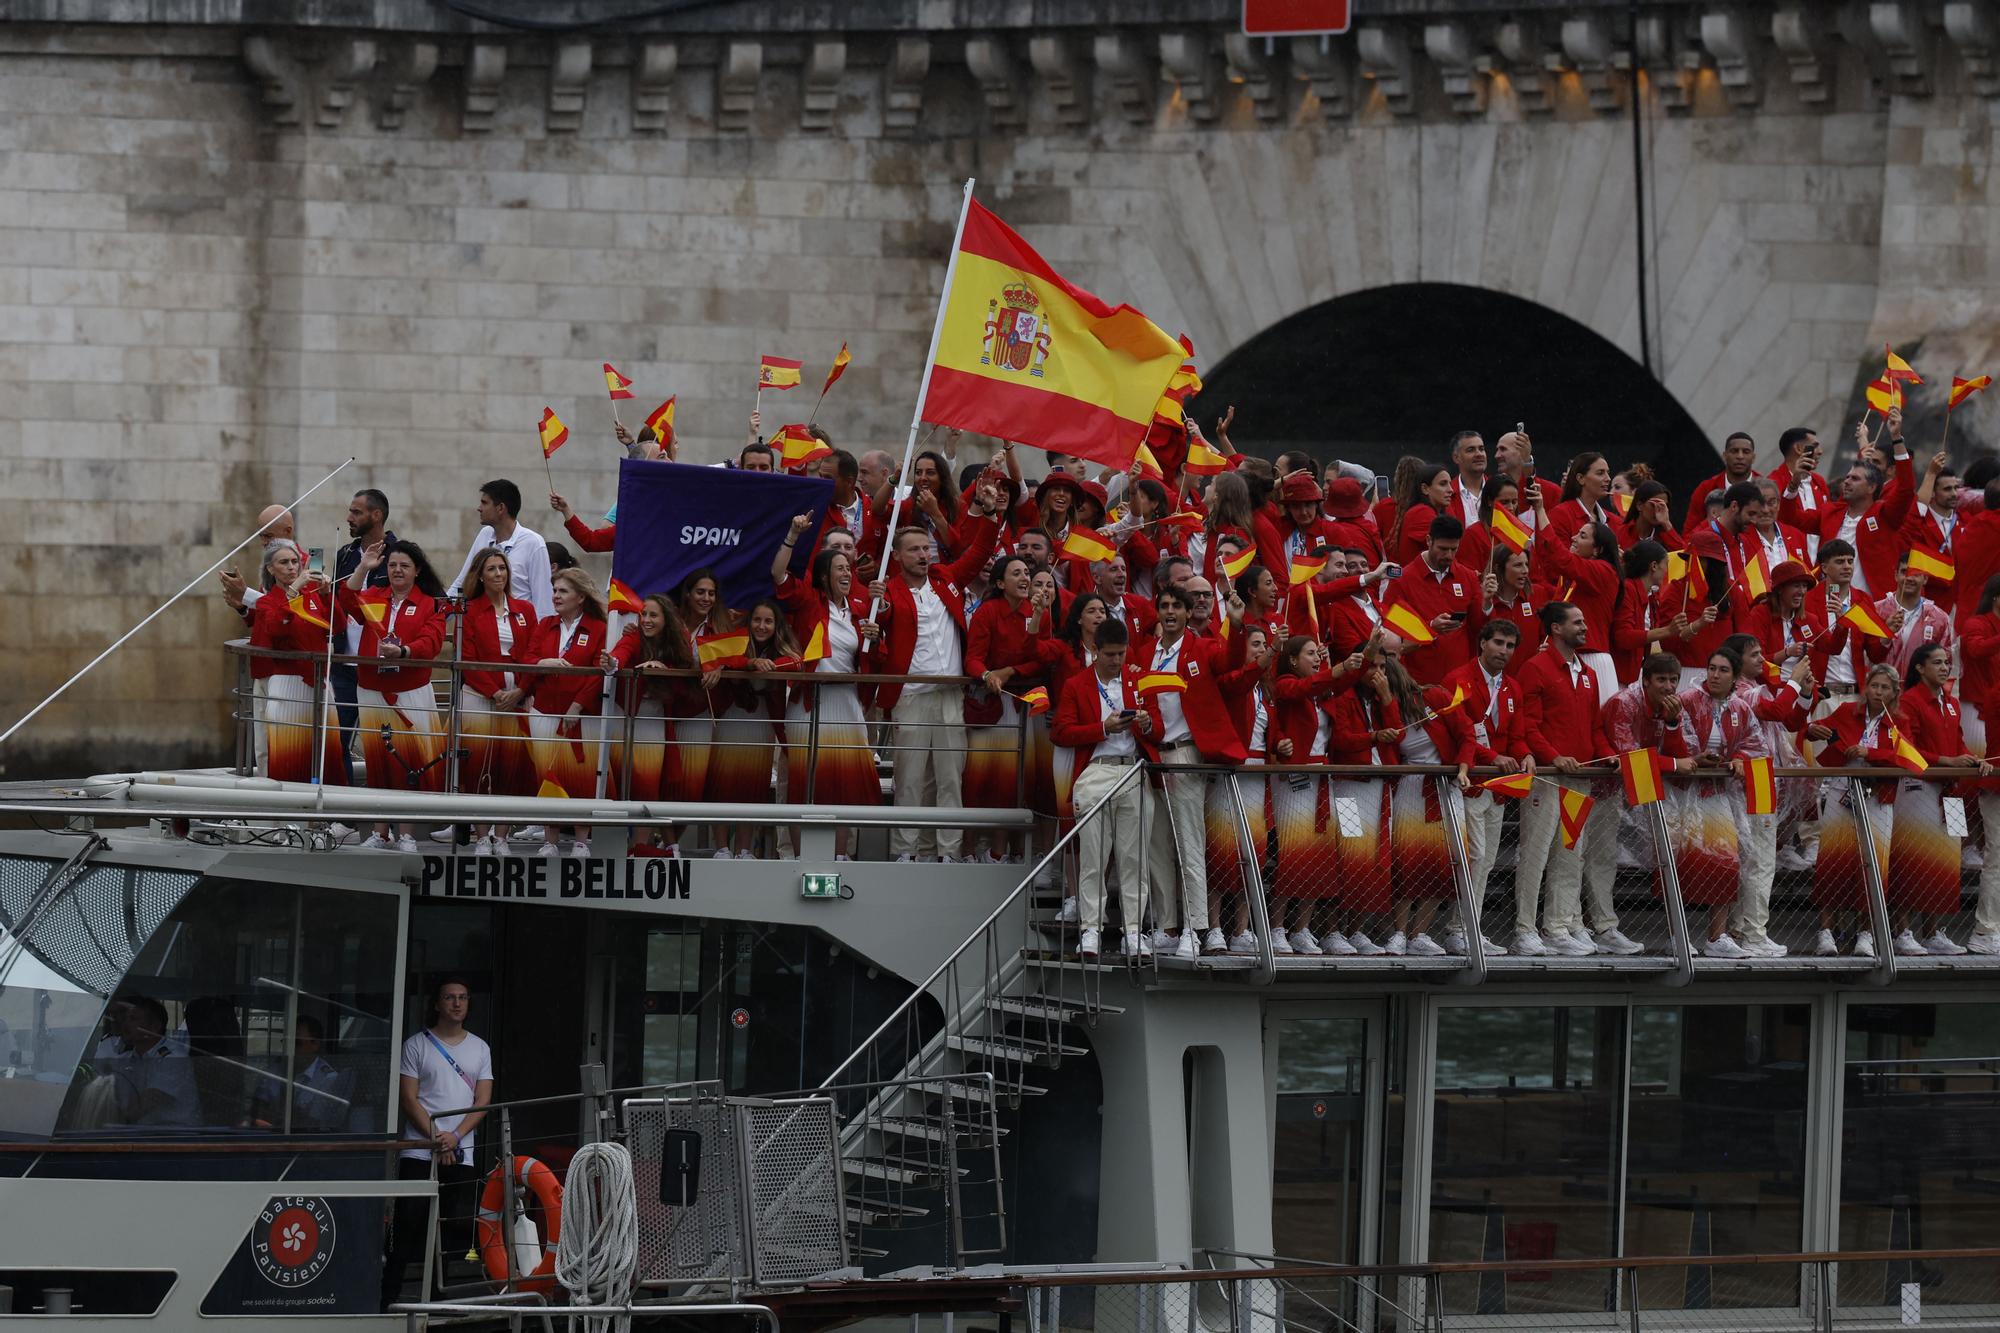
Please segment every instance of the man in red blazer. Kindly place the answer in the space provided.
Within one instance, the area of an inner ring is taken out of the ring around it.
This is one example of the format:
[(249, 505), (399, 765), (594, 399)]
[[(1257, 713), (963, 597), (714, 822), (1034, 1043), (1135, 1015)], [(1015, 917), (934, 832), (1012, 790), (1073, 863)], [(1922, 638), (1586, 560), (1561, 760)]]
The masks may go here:
[(1129, 570), (1126, 558), (1121, 554), (1107, 561), (1092, 563), (1091, 568), (1095, 591), (1106, 600), (1109, 618), (1119, 621), (1132, 635), (1147, 635), (1152, 632), (1156, 619), (1150, 599), (1128, 590)]
[(1144, 759), (1139, 747), (1145, 738), (1158, 735), (1161, 724), (1157, 703), (1136, 691), (1137, 671), (1126, 664), (1130, 639), (1123, 624), (1107, 619), (1096, 632), (1096, 657), (1091, 670), (1074, 673), (1065, 684), (1050, 727), (1053, 743), (1074, 749), (1073, 803), (1080, 816), (1111, 796), (1109, 803), (1079, 827), (1079, 955), (1092, 960), (1100, 954), (1105, 879), (1113, 853), (1120, 868), (1119, 889), (1124, 955), (1135, 958), (1152, 954), (1152, 942), (1143, 931), (1138, 869), (1143, 853), (1141, 778), (1126, 782), (1132, 767)]
[[(1510, 619), (1496, 618), (1485, 623), (1479, 635), (1477, 656), (1446, 675), (1440, 685), (1448, 695), (1459, 689), (1465, 693), (1464, 716), (1473, 719), (1474, 763), (1499, 767), (1503, 773), (1535, 772), (1535, 762), (1525, 736), (1520, 687), (1507, 671), (1520, 640), (1520, 630)], [(1501, 799), (1477, 787), (1465, 800), (1474, 903), (1483, 904), (1485, 886), (1498, 857), (1505, 812)], [(1466, 956), (1469, 944), (1455, 904), (1446, 925), (1446, 949), (1451, 955)], [(1484, 942), (1487, 955), (1506, 954), (1505, 946), (1490, 940)]]
[(1432, 519), (1423, 556), (1415, 563), (1404, 567), (1401, 577), (1389, 583), (1384, 600), (1384, 610), (1399, 605), (1408, 607), (1436, 636), (1429, 644), (1410, 644), (1401, 655), (1405, 668), (1420, 684), (1435, 684), (1472, 657), (1466, 625), (1481, 597), (1481, 576), (1455, 562), (1464, 527), (1455, 517), (1444, 513)]
[[(982, 570), (994, 547), (998, 527), (991, 516), (1001, 499), (997, 487), (983, 482), (967, 510), (974, 523), (971, 542), (950, 564), (934, 565), (931, 536), (919, 527), (904, 528), (895, 535), (890, 577), (873, 582), (869, 590), (880, 609), (876, 621), (883, 626), (878, 669), (887, 675), (961, 676), (966, 625), (965, 585)], [(894, 723), (894, 799), (898, 806), (960, 806), (966, 746), (963, 687), (954, 683), (880, 686), (875, 700)], [(899, 826), (891, 830), (890, 846), (899, 862), (935, 858), (947, 862), (958, 860), (963, 832), (926, 826)]]
[(1692, 492), (1683, 531), (1691, 530), (1705, 523), (1705, 501), (1710, 492), (1724, 491), (1736, 484), (1755, 479), (1754, 466), (1756, 448), (1753, 438), (1744, 432), (1738, 431), (1728, 435), (1722, 450), (1723, 470), (1698, 484)]
[[(1233, 603), (1229, 613), (1235, 630), (1223, 641), (1199, 638), (1187, 632), (1192, 603), (1184, 590), (1170, 586), (1156, 591), (1157, 637), (1135, 642), (1130, 661), (1140, 677), (1159, 675), (1179, 676), (1185, 687), (1149, 693), (1160, 715), (1160, 730), (1142, 741), (1154, 761), (1170, 764), (1219, 763), (1244, 764), (1248, 757), (1221, 688), (1221, 675), (1243, 665), (1245, 635), (1241, 631), (1240, 602)], [(1162, 798), (1155, 800), (1146, 866), (1153, 889), (1153, 908), (1158, 932), (1152, 942), (1156, 949), (1172, 949), (1182, 959), (1198, 956), (1198, 937), (1208, 928), (1205, 856), (1206, 776), (1198, 773), (1166, 774)], [(1179, 897), (1171, 891), (1178, 878)]]
[(1782, 463), (1768, 475), (1781, 492), (1777, 515), (1779, 520), (1805, 533), (1810, 541), (1817, 541), (1822, 515), (1831, 503), (1830, 489), (1825, 479), (1816, 472), (1823, 447), (1812, 428), (1796, 426), (1784, 431), (1778, 439)]

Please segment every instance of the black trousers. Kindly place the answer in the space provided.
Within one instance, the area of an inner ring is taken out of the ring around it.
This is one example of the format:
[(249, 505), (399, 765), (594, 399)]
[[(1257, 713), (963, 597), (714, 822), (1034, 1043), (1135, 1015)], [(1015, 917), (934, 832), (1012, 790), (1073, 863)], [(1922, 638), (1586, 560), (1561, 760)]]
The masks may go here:
[[(438, 1170), (439, 1189), (438, 1208), (441, 1256), (454, 1257), (465, 1254), (473, 1245), (475, 1215), (480, 1177), (475, 1165), (439, 1163)], [(422, 1262), (428, 1232), (426, 1200), (420, 1197), (402, 1197), (396, 1201), (382, 1287), (384, 1307), (399, 1298), (411, 1264)], [(400, 1180), (424, 1180), (430, 1177), (430, 1163), (404, 1157), (398, 1161)]]

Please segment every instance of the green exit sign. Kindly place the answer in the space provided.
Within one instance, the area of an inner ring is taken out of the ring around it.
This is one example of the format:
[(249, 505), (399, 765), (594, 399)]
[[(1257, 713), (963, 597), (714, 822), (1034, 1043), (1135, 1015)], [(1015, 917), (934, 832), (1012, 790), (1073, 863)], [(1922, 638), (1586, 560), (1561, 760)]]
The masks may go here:
[(802, 898), (818, 898), (837, 899), (845, 896), (841, 876), (836, 873), (808, 873), (802, 873), (800, 890)]

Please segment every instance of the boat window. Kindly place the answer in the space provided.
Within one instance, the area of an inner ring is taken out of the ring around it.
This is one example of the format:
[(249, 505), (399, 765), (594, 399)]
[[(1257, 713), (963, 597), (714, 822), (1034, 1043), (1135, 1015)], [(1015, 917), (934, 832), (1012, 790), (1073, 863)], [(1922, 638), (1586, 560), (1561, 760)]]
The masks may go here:
[(1274, 1253), (1330, 1263), (1356, 1263), (1358, 1258), (1366, 1060), (1366, 1020), (1358, 1017), (1283, 1018), (1278, 1025), (1272, 1228)]

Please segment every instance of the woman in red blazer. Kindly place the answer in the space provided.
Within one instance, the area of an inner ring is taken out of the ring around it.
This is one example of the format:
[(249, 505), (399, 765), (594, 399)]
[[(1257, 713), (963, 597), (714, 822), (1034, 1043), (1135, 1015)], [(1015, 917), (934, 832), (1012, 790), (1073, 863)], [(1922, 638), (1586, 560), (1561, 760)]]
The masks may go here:
[[(632, 717), (630, 763), (614, 752), (608, 794), (621, 799), (685, 801), (701, 800), (700, 793), (685, 784), (675, 735), (677, 719), (695, 714), (707, 717), (707, 697), (693, 676), (640, 675), (622, 681), (619, 696), (625, 712)], [(636, 623), (628, 626), (615, 646), (599, 659), (606, 671), (666, 668), (693, 670), (697, 663), (687, 630), (669, 597), (657, 592), (644, 596)], [(671, 830), (661, 830), (658, 839), (641, 832), (629, 850), (631, 854), (679, 856), (678, 842)]]
[(1415, 564), (1425, 554), (1431, 522), (1441, 513), (1450, 511), (1454, 504), (1456, 484), (1450, 467), (1441, 463), (1426, 462), (1410, 474), (1410, 491), (1398, 496), (1399, 513), (1394, 540), (1387, 543), (1389, 561), (1401, 565)]
[[(1257, 943), (1248, 926), (1248, 902), (1244, 894), (1243, 865), (1247, 859), (1261, 867), (1265, 861), (1270, 826), (1268, 780), (1253, 770), (1270, 762), (1282, 762), (1292, 746), (1277, 733), (1276, 697), (1269, 683), (1274, 660), (1269, 627), (1245, 621), (1245, 664), (1232, 674), (1224, 692), (1231, 702), (1232, 720), (1248, 754), (1247, 766), (1232, 774), (1218, 775), (1209, 784), (1205, 811), (1207, 880), (1210, 922), (1220, 931), (1226, 902), (1233, 904), (1220, 950), (1209, 947), (1218, 941), (1204, 941), (1203, 952), (1256, 953)], [(1251, 838), (1245, 846), (1236, 820), (1239, 801)], [(1273, 898), (1272, 922), (1280, 920)]]
[[(263, 685), (256, 712), (265, 734), (266, 776), (277, 781), (308, 782), (312, 780), (312, 699), (328, 637), (332, 612), (322, 576), (304, 574), (297, 546), (283, 542), (274, 544), (266, 554), (263, 571), (265, 595), (257, 601), (251, 617), (251, 647), (312, 653), (311, 660), (252, 660)], [(335, 784), (345, 781), (338, 748), (339, 728), (330, 697), (324, 701), (322, 781)]]
[[(565, 797), (588, 800), (597, 797), (602, 675), (538, 674), (531, 677), (530, 748), (539, 794), (553, 786)], [(536, 665), (547, 667), (578, 666), (599, 667), (606, 645), (605, 608), (593, 581), (578, 567), (556, 571), (551, 592), (557, 613), (539, 622), (529, 652)], [(557, 856), (556, 821), (545, 821), (546, 834), (540, 855)], [(588, 826), (579, 826), (569, 855), (588, 858)]]
[[(1270, 781), (1272, 813), (1277, 830), (1277, 858), (1269, 916), (1275, 952), (1317, 955), (1323, 951), (1312, 927), (1324, 926), (1333, 904), (1340, 897), (1339, 872), (1344, 849), (1338, 839), (1326, 833), (1327, 779), (1311, 772), (1274, 775)], [(1267, 733), (1267, 752), (1289, 765), (1325, 765), (1335, 720), (1327, 702), (1344, 692), (1362, 666), (1357, 652), (1334, 667), (1327, 666), (1323, 645), (1309, 636), (1293, 636), (1277, 656), (1271, 688), (1276, 734)]]
[[(1344, 949), (1337, 942), (1338, 930), (1320, 942), (1330, 952), (1378, 955), (1386, 951), (1362, 927), (1372, 926), (1379, 933), (1393, 906), (1390, 780), (1377, 777), (1332, 777), (1328, 785), (1330, 835), (1341, 834), (1340, 875), (1342, 913), (1348, 925)], [(1379, 659), (1367, 665), (1357, 685), (1334, 694), (1327, 705), (1332, 721), (1327, 754), (1328, 764), (1369, 766), (1401, 763), (1399, 744), (1403, 734), (1403, 712)], [(1343, 831), (1340, 818), (1344, 803), (1351, 804), (1352, 836)]]
[(1495, 547), (1482, 580), (1481, 611), (1478, 630), (1473, 629), (1469, 620), (1467, 633), (1475, 637), (1491, 619), (1507, 619), (1519, 632), (1519, 642), (1504, 671), (1510, 677), (1515, 676), (1540, 648), (1546, 632), (1541, 623), (1538, 612), (1539, 603), (1534, 594), (1529, 554), (1501, 545)]
[(1431, 926), (1440, 905), (1457, 897), (1453, 860), (1442, 808), (1445, 801), (1460, 799), (1458, 790), (1465, 787), (1476, 747), (1472, 712), (1462, 702), (1453, 707), (1450, 689), (1420, 686), (1402, 666), (1398, 652), (1385, 651), (1381, 671), (1404, 721), (1397, 744), (1402, 763), (1451, 765), (1457, 769), (1455, 777), (1407, 775), (1394, 778), (1391, 805), (1391, 853), (1395, 890), (1392, 933), (1383, 946), (1387, 954), (1442, 957), (1446, 950), (1430, 936)]
[[(1097, 629), (1109, 616), (1107, 599), (1094, 592), (1085, 592), (1073, 598), (1059, 633), (1036, 644), (1046, 673), (1049, 698), (1059, 704), (1071, 678), (1091, 668)], [(1053, 719), (1048, 729), (1052, 750), (1047, 804), (1040, 813), (1054, 815), (1056, 834), (1065, 834), (1074, 818), (1073, 787), (1076, 773), (1074, 749), (1055, 740)], [(1076, 920), (1075, 875), (1062, 875), (1065, 895), (1061, 911), (1064, 923)]]
[[(1838, 953), (1836, 932), (1858, 922), (1852, 951), (1856, 957), (1876, 957), (1876, 943), (1866, 924), (1867, 903), (1860, 868), (1861, 847), (1850, 804), (1850, 782), (1836, 777), (1822, 784), (1820, 847), (1814, 865), (1814, 898), (1820, 910), (1821, 927), (1814, 953), (1824, 957)], [(1893, 668), (1879, 663), (1866, 676), (1861, 699), (1844, 702), (1823, 719), (1806, 727), (1803, 738), (1819, 747), (1808, 752), (1813, 763), (1830, 768), (1845, 766), (1888, 767), (1895, 763), (1893, 730), (1900, 685)], [(1872, 782), (1864, 803), (1877, 865), (1886, 872), (1894, 818), (1895, 781)]]
[[(460, 726), (470, 755), (461, 776), (461, 790), (489, 794), (528, 795), (534, 790), (528, 756), (525, 703), (528, 692), (526, 679), (511, 671), (468, 669), (462, 673), (459, 703)], [(467, 600), (461, 623), (461, 659), (467, 662), (527, 663), (537, 620), (532, 603), (511, 596), (510, 560), (499, 548), (488, 548), (473, 558), (469, 586), (477, 591)], [(504, 832), (496, 827), (475, 842), (475, 854), (504, 854)]]
[[(990, 594), (970, 617), (963, 660), (966, 674), (978, 679), (981, 686), (968, 690), (966, 705), (968, 753), (963, 778), (963, 801), (969, 808), (1008, 808), (1018, 806), (1020, 776), (1017, 749), (1021, 733), (1018, 697), (1042, 682), (1045, 674), (1037, 643), (1046, 636), (1052, 613), (1048, 604), (1033, 597), (1031, 563), (1019, 555), (1003, 555), (994, 562), (989, 578)], [(989, 843), (987, 862), (1000, 863), (999, 847)], [(1009, 851), (1018, 855), (1019, 843), (1011, 837)]]
[[(876, 758), (869, 743), (862, 697), (855, 684), (827, 684), (794, 689), (786, 716), (789, 800), (803, 804), (810, 785), (813, 802), (850, 805), (879, 805), (881, 792)], [(790, 611), (793, 638), (801, 644), (804, 669), (826, 674), (856, 674), (869, 670), (870, 647), (879, 637), (879, 627), (867, 619), (869, 599), (856, 588), (853, 561), (844, 551), (822, 550), (813, 561), (809, 584), (789, 576), (789, 550), (781, 548), (774, 562), (777, 600)], [(836, 831), (836, 858), (848, 858), (851, 832), (844, 827)], [(817, 717), (817, 754), (812, 751), (815, 713)], [(801, 517), (793, 520), (794, 536), (802, 534)]]
[[(1941, 800), (1954, 792), (1944, 784), (1912, 776), (1899, 780), (1885, 889), (1894, 932), (1893, 946), (1899, 955), (1958, 955), (1967, 951), (1948, 937), (1942, 919), (1960, 912), (1962, 848), (1957, 837), (1946, 832)], [(1911, 657), (1895, 722), (1899, 737), (1916, 748), (1927, 764), (1977, 768), (1982, 777), (1990, 775), (1992, 766), (1969, 752), (1962, 734), (1958, 703), (1949, 690), (1952, 654), (1943, 644), (1932, 642), (1918, 646)]]
[[(799, 670), (801, 650), (792, 638), (785, 607), (768, 597), (752, 604), (744, 614), (743, 628), (749, 639), (739, 670), (753, 674), (733, 676), (710, 693), (718, 705), (703, 800), (731, 804), (769, 803), (774, 797), (777, 723), (782, 720), (787, 691), (786, 683), (764, 679), (770, 672)], [(715, 858), (757, 859), (755, 825), (717, 825)], [(774, 841), (770, 849), (774, 858), (779, 853)]]
[[(442, 646), (446, 625), (442, 588), (420, 546), (400, 540), (390, 544), (377, 542), (362, 553), (356, 568), (339, 592), (339, 608), (362, 623), (359, 656), (385, 663), (358, 667), (357, 705), (367, 783), (377, 789), (441, 791), (444, 783), (443, 741), (431, 681), (431, 663)], [(414, 853), (418, 848), (405, 825), (400, 835), (392, 825), (382, 822), (361, 846)], [(387, 567), (388, 587), (366, 588), (366, 579), (378, 565)]]

